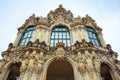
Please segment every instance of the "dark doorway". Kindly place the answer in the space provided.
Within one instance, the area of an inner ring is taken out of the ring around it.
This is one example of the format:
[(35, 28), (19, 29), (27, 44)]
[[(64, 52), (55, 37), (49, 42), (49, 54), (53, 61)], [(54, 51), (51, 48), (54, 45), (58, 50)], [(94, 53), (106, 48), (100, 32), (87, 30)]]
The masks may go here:
[(110, 73), (111, 69), (110, 70), (109, 66), (104, 63), (102, 63), (101, 66), (101, 80), (113, 80)]
[(10, 70), (7, 80), (19, 80), (20, 70), (21, 63), (14, 63), (16, 64), (12, 64), (9, 69), (10, 69)]
[(49, 66), (47, 72), (47, 76), (46, 80), (74, 80), (74, 76), (73, 69), (71, 65), (68, 61), (64, 60), (56, 60), (58, 61), (53, 61)]

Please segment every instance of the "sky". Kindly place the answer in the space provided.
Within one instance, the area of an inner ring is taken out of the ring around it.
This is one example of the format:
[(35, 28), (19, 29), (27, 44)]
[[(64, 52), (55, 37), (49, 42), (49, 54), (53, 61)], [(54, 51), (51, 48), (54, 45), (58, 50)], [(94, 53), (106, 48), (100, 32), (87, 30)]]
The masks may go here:
[[(26, 19), (30, 17), (33, 14), (40, 17), (41, 16), (46, 17), (50, 10), (54, 10), (54, 9), (58, 8), (59, 5), (62, 4), (64, 8), (68, 9), (66, 10), (71, 10), (72, 14), (73, 12), (74, 17), (77, 17), (79, 14), (82, 18), (83, 17), (87, 14), (93, 18), (96, 21), (97, 25), (103, 29), (102, 33), (106, 43), (109, 44), (111, 44), (113, 50), (118, 53), (118, 59), (120, 60), (120, 24), (119, 26), (120, 22), (120, 0), (0, 0), (0, 24), (1, 22), (0, 29), (0, 38), (1, 36), (0, 43), (0, 53), (6, 50), (8, 46), (8, 45), (11, 41), (13, 43), (17, 35), (18, 30), (16, 29), (19, 27), (23, 25)], [(1, 55), (0, 57), (1, 59)]]

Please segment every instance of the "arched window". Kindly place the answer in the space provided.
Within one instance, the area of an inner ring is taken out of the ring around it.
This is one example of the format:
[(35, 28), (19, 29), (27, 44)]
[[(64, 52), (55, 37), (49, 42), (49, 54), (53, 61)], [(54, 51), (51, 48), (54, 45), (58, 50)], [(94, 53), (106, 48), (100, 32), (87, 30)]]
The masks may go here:
[(57, 44), (55, 43), (62, 42), (65, 44), (66, 47), (66, 45), (69, 46), (71, 45), (70, 35), (69, 31), (66, 27), (62, 26), (58, 26), (58, 27), (53, 28), (50, 39), (50, 46), (55, 46)]
[(32, 39), (32, 35), (34, 31), (35, 27), (33, 26), (31, 26), (27, 28), (26, 29), (23, 34), (18, 45), (25, 45)]
[(101, 44), (98, 38), (96, 33), (93, 28), (88, 27), (86, 28), (90, 42), (94, 45), (101, 46)]

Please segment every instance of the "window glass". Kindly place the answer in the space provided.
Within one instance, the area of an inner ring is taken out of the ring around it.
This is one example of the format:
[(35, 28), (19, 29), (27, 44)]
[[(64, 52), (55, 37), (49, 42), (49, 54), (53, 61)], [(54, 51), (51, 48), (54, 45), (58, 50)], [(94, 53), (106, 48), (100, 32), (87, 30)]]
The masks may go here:
[[(65, 44), (65, 46), (68, 45), (70, 46), (71, 45), (71, 41), (70, 41), (70, 33), (69, 32), (69, 30), (66, 27), (62, 26), (55, 27), (52, 31), (50, 39), (52, 40), (50, 41), (50, 46), (53, 46), (56, 45), (56, 43), (58, 43), (58, 42), (63, 42)], [(53, 34), (55, 35), (53, 36)], [(54, 33), (55, 33), (55, 34)], [(53, 40), (53, 41), (52, 41)], [(52, 44), (53, 43), (53, 44)]]
[(24, 32), (22, 36), (18, 45), (25, 45), (32, 39), (32, 35), (34, 30), (34, 26), (30, 26), (32, 27), (28, 27)]
[(88, 35), (88, 36), (90, 40), (90, 43), (91, 41), (94, 45), (101, 46), (100, 42), (95, 31), (93, 31), (95, 30), (89, 27), (86, 28)]

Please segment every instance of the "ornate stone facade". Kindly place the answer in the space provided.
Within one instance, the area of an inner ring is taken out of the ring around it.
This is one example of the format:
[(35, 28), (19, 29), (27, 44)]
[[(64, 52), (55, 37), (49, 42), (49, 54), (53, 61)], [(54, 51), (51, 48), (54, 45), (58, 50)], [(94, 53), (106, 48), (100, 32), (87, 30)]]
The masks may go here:
[[(40, 17), (35, 17), (35, 15), (34, 14), (28, 18), (22, 26), (18, 28), (18, 33), (14, 43), (10, 43), (7, 50), (3, 52), (2, 53), (3, 59), (0, 60), (0, 79), (3, 80), (18, 80), (19, 77), (19, 80), (120, 80), (120, 61), (117, 60), (117, 53), (113, 51), (110, 45), (105, 43), (105, 42), (102, 35), (102, 29), (96, 25), (94, 18), (93, 20), (90, 16), (86, 15), (86, 17), (82, 17), (78, 16), (79, 17), (75, 18), (69, 9), (68, 11), (61, 6), (60, 4), (59, 8), (55, 9), (54, 11), (50, 11), (46, 18)], [(64, 43), (60, 42), (57, 43), (56, 46), (49, 46), (50, 42), (50, 38), (52, 29), (57, 26), (59, 26), (60, 25), (65, 26), (69, 29), (71, 36), (71, 46), (65, 46)], [(18, 44), (26, 28), (32, 25), (36, 26), (35, 27), (35, 31), (33, 35), (32, 40), (26, 45), (22, 46), (18, 46)], [(91, 26), (96, 32), (99, 39), (101, 43), (101, 46), (96, 46), (89, 42), (90, 41), (87, 34), (86, 30), (86, 26)], [(67, 71), (65, 66), (70, 66)], [(54, 68), (52, 68), (52, 63), (57, 65), (53, 65)], [(52, 76), (54, 75), (58, 77), (57, 78)], [(62, 70), (66, 71), (62, 73)], [(14, 79), (10, 78), (14, 76)], [(59, 72), (56, 71), (61, 71)]]

